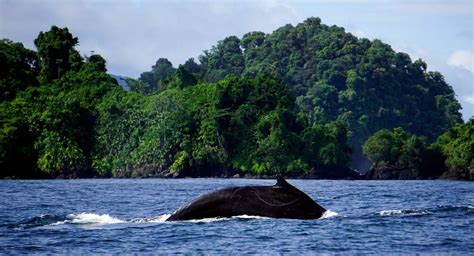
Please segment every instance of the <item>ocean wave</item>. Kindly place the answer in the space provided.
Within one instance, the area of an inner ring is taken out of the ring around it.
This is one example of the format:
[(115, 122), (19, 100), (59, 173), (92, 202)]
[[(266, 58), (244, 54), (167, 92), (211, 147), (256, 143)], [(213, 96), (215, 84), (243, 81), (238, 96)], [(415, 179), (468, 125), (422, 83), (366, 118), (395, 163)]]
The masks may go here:
[(6, 227), (15, 229), (16, 228), (31, 228), (44, 226), (51, 225), (51, 224), (65, 219), (65, 216), (61, 215), (55, 215), (43, 214), (41, 215), (32, 217), (32, 218), (24, 220), (14, 224), (10, 224)]
[(400, 209), (398, 210), (383, 210), (379, 212), (379, 215), (382, 216), (403, 215), (404, 216), (417, 216), (431, 214), (431, 212), (425, 210), (417, 209)]
[[(250, 215), (237, 215), (239, 216), (225, 217), (217, 217), (200, 219), (190, 220), (186, 220), (183, 222), (200, 223), (207, 223), (232, 220), (237, 220), (241, 219), (246, 220), (250, 219), (259, 220), (266, 220), (273, 219), (269, 217)], [(334, 217), (338, 215), (338, 214), (339, 213), (328, 210), (318, 219), (325, 219)]]
[(245, 215), (240, 215), (232, 217), (234, 219), (271, 219), (268, 217), (259, 216), (251, 215), (247, 215), (243, 214)]
[(125, 221), (118, 219), (113, 217), (108, 214), (104, 214), (100, 215), (100, 214), (89, 213), (83, 212), (84, 213), (74, 214), (68, 214), (66, 219), (61, 221), (56, 222), (49, 225), (55, 226), (53, 225), (70, 224), (78, 224), (99, 225), (116, 224), (125, 223)]
[(206, 223), (217, 222), (230, 220), (233, 218), (221, 217), (212, 217), (214, 218), (209, 218), (197, 219), (181, 221), (182, 222), (199, 223)]
[(67, 215), (67, 219), (50, 224), (51, 225), (73, 224), (92, 225), (96, 226), (105, 225), (119, 224), (130, 223), (163, 223), (168, 219), (171, 214), (165, 214), (158, 216), (154, 217), (142, 218), (134, 218), (126, 220), (122, 220), (111, 216), (108, 214), (83, 213), (82, 213), (77, 214), (71, 214)]
[(243, 214), (245, 215), (240, 215), (229, 217), (217, 217), (198, 219), (190, 220), (186, 220), (183, 222), (200, 223), (207, 223), (223, 221), (235, 220), (242, 219), (246, 220), (251, 219), (270, 219), (269, 217), (257, 216), (251, 215), (247, 215)]
[(163, 223), (172, 215), (170, 214), (164, 214), (156, 217), (146, 218), (134, 218), (129, 220), (129, 222), (138, 223)]
[(325, 219), (334, 217), (338, 216), (338, 213), (330, 210), (326, 210), (322, 216), (321, 215), (320, 219)]
[(463, 205), (459, 206), (455, 205), (439, 205), (441, 206), (433, 207), (422, 208), (404, 209), (383, 210), (377, 213), (381, 216), (391, 216), (395, 215), (402, 216), (416, 216), (429, 215), (441, 212), (449, 212), (456, 211), (468, 213), (474, 213), (474, 207), (471, 205)]
[[(25, 228), (42, 227), (65, 225), (74, 225), (97, 226), (132, 223), (165, 223), (167, 219), (172, 215), (170, 214), (165, 214), (154, 217), (134, 218), (123, 220), (108, 214), (99, 214), (87, 212), (80, 213), (76, 213), (64, 215), (47, 215), (47, 214), (36, 216), (18, 223), (9, 225), (10, 228)], [(207, 223), (231, 220), (247, 220), (272, 219), (268, 217), (248, 215), (239, 215), (228, 218), (226, 217), (218, 217), (184, 221), (184, 222), (199, 223)], [(334, 217), (339, 214), (328, 209), (320, 219), (325, 219)]]
[(470, 213), (474, 213), (474, 206), (470, 205), (441, 205), (437, 207), (437, 211), (460, 211)]

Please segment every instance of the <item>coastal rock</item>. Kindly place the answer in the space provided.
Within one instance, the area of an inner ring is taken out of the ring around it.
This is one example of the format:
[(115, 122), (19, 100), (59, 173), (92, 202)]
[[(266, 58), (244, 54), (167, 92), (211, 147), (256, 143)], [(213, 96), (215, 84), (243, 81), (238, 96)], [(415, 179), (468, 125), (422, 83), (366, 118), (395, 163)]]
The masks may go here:
[(422, 178), (417, 170), (409, 169), (402, 169), (398, 168), (395, 166), (381, 166), (377, 167), (373, 167), (368, 171), (366, 175), (366, 179), (371, 180), (411, 180), (422, 179)]
[(474, 180), (474, 176), (473, 174), (469, 175), (470, 174), (466, 171), (459, 170), (455, 171), (451, 170), (452, 171), (447, 171), (442, 174), (439, 178), (439, 179), (450, 180)]
[(332, 168), (318, 169), (312, 168), (309, 173), (302, 176), (301, 178), (318, 179), (348, 179), (352, 180), (357, 179), (363, 179), (364, 176), (359, 173), (358, 171), (348, 168)]

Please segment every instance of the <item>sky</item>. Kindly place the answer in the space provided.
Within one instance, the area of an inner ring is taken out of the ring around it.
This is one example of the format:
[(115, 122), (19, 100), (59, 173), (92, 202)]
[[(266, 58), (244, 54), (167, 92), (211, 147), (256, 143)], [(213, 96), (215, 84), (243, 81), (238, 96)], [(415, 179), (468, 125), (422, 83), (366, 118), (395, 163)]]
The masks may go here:
[(324, 24), (341, 26), (356, 36), (372, 39), (379, 39), (391, 45), (394, 50), (408, 53), (413, 60), (420, 58), (427, 62), (429, 71), (441, 71), (447, 81), (453, 88), (463, 108), (462, 113), (465, 121), (474, 116), (474, 1), (470, 0), (295, 0), (242, 0), (238, 1), (220, 0), (159, 1), (155, 0), (0, 0), (0, 37), (23, 43), (28, 48), (35, 49), (33, 42), (40, 31), (48, 31), (52, 25), (69, 28), (70, 32), (79, 38), (79, 49), (82, 54), (88, 54), (92, 51), (101, 55), (107, 60), (109, 73), (137, 78), (141, 72), (148, 71), (158, 58), (163, 57), (168, 58), (176, 67), (190, 57), (197, 58), (204, 50), (209, 49), (219, 40), (232, 35), (240, 36), (251, 31), (261, 31), (269, 33), (286, 24), (295, 25), (309, 17), (320, 17)]

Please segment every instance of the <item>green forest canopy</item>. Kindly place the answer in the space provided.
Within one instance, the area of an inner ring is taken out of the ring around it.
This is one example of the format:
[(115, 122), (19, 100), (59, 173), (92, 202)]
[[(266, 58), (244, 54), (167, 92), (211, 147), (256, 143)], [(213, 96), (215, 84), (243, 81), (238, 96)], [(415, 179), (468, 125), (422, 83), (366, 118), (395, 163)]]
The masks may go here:
[[(454, 92), (439, 72), (428, 71), (426, 63), (421, 60), (412, 61), (407, 54), (396, 52), (388, 45), (378, 40), (361, 39), (345, 32), (344, 28), (324, 25), (319, 18), (310, 18), (296, 26), (288, 25), (279, 28), (272, 33), (252, 32), (246, 34), (241, 38), (233, 36), (225, 38), (199, 57), (200, 64), (196, 64), (194, 59), (190, 59), (182, 66), (202, 82), (216, 82), (229, 75), (252, 77), (264, 73), (277, 78), (290, 87), (291, 93), (295, 97), (297, 111), (306, 115), (310, 125), (339, 121), (349, 124), (349, 142), (353, 150), (353, 166), (359, 168), (363, 167), (359, 162), (363, 160), (361, 146), (370, 135), (383, 128), (391, 129), (401, 127), (410, 133), (427, 137), (430, 142), (454, 124), (462, 122), (459, 103), (455, 98)], [(148, 93), (162, 90), (172, 66), (170, 62), (164, 59), (159, 59), (151, 71), (142, 73), (139, 80), (150, 85), (153, 89)], [(154, 72), (154, 80), (146, 78)]]
[(408, 133), (425, 136), (430, 142), (450, 127), (462, 122), (454, 92), (439, 73), (427, 71), (426, 64), (420, 60), (412, 62), (407, 54), (394, 52), (389, 46), (377, 40), (358, 39), (339, 27), (322, 25), (318, 18), (311, 18), (295, 27), (287, 25), (270, 34), (255, 32), (246, 34), (242, 38), (228, 37), (199, 57), (199, 64), (190, 59), (175, 69), (167, 59), (159, 59), (150, 71), (143, 73), (138, 80), (127, 79), (132, 92), (123, 91), (106, 72), (105, 60), (99, 55), (81, 57), (74, 47), (80, 42), (65, 28), (52, 27), (49, 32), (41, 32), (35, 42), (37, 52), (23, 48), (23, 44), (0, 40), (1, 89), (0, 116), (0, 177), (42, 177), (145, 176), (163, 173), (174, 176), (199, 176), (220, 175), (238, 172), (262, 174), (286, 173), (300, 174), (312, 169), (346, 168), (352, 158), (361, 159), (362, 145), (371, 134), (383, 128), (403, 127)]

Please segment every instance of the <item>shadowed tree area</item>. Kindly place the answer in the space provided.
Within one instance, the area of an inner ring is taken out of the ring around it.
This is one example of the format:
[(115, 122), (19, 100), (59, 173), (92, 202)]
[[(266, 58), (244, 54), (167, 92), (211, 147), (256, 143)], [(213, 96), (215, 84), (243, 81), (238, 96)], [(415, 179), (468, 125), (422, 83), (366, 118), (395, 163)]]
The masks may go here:
[(28, 87), (37, 86), (39, 83), (37, 79), (39, 67), (37, 54), (33, 51), (28, 49), (25, 49), (21, 43), (15, 43), (7, 39), (2, 39), (0, 42), (0, 102), (9, 101), (15, 98), (17, 92), (25, 89)]

